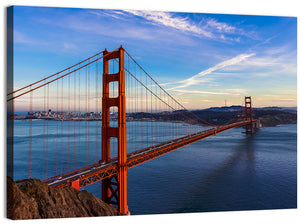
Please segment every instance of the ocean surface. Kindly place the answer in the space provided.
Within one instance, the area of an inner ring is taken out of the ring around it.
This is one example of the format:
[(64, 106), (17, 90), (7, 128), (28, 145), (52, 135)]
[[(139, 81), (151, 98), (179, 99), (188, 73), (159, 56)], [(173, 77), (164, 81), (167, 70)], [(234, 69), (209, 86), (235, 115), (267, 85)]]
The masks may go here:
[[(232, 211), (270, 209), (285, 209), (297, 207), (297, 125), (279, 125), (281, 126), (261, 128), (254, 136), (245, 135), (242, 128), (236, 128), (202, 140), (128, 170), (128, 204), (131, 214), (164, 214), (190, 212)], [(101, 146), (101, 142), (96, 141), (96, 133), (90, 133), (88, 143), (83, 131), (79, 134), (77, 129), (72, 133), (73, 128), (72, 123), (64, 122), (63, 129), (57, 121), (49, 121), (47, 130), (44, 129), (44, 121), (33, 121), (32, 138), (31, 173), (28, 172), (29, 121), (16, 120), (14, 129), (15, 133), (14, 144), (14, 180), (28, 178), (28, 176), (44, 179), (88, 163), (96, 162), (101, 153), (93, 148), (97, 145)], [(88, 153), (81, 150), (77, 160), (72, 153), (73, 147), (72, 138), (81, 140), (81, 147), (88, 145), (90, 149)], [(101, 198), (101, 181), (83, 188)], [(168, 123), (160, 123), (161, 130), (168, 130), (172, 124)], [(44, 135), (48, 130), (48, 153)], [(143, 133), (137, 133), (134, 139), (143, 139)], [(90, 122), (89, 126), (101, 126), (100, 122)], [(44, 159), (47, 154), (48, 164)], [(158, 134), (153, 138), (159, 138)]]

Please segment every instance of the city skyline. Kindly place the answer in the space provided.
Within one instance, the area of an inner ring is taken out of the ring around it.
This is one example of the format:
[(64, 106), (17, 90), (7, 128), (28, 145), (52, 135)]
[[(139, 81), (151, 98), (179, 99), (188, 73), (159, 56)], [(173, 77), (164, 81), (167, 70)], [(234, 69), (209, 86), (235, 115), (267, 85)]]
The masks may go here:
[(296, 61), (297, 47), (297, 21), (296, 17), (259, 16), (191, 13), (181, 13), (150, 11), (121, 10), (81, 9), (16, 6), (14, 16), (14, 79), (16, 89), (54, 73), (104, 49), (113, 50), (123, 45), (153, 77), (164, 88), (172, 95), (190, 109), (201, 109), (221, 105), (241, 105), (245, 95), (251, 95), (255, 106), (259, 107), (270, 106), (280, 106), (293, 107), (297, 106), (297, 65)]

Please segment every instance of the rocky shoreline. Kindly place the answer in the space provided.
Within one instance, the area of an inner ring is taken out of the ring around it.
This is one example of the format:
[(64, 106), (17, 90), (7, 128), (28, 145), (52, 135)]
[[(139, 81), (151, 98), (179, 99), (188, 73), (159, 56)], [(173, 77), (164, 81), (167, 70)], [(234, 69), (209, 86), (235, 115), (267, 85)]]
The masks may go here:
[(9, 177), (7, 179), (7, 218), (15, 220), (32, 219), (62, 218), (79, 217), (113, 216), (121, 215), (115, 208), (105, 203), (94, 195), (84, 190), (82, 191), (76, 191), (73, 187), (59, 188), (50, 187), (38, 179), (32, 179), (28, 180), (28, 184), (18, 187), (16, 183)]

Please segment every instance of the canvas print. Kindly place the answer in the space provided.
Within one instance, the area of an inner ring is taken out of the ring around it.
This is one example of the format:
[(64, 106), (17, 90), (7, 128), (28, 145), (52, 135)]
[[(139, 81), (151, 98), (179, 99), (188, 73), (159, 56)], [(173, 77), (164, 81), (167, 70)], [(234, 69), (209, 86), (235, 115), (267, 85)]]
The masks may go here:
[(297, 209), (297, 17), (240, 15), (134, 10), (11, 6), (7, 8), (7, 217), (11, 219), (35, 219), (184, 213), (281, 209)]

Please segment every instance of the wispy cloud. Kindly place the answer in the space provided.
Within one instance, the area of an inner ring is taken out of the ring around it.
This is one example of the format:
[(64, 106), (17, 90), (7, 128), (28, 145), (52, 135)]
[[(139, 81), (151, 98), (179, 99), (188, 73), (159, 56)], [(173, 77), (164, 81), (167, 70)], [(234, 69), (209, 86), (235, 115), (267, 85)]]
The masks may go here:
[(224, 68), (229, 66), (234, 65), (246, 60), (256, 54), (252, 53), (250, 54), (241, 54), (233, 58), (222, 62), (195, 75), (187, 79), (177, 82), (175, 83), (183, 83), (183, 84), (176, 87), (171, 88), (173, 89), (184, 88), (189, 86), (197, 84), (201, 82), (202, 82), (202, 78), (207, 75), (212, 73), (213, 72)]
[(104, 10), (89, 10), (88, 13), (93, 14), (99, 16), (103, 16), (110, 17), (120, 20), (118, 19), (123, 19), (127, 17), (127, 15), (121, 11), (119, 10), (108, 10), (110, 11)]
[(178, 93), (185, 94), (200, 94), (217, 95), (239, 95), (241, 94), (237, 92), (239, 91), (230, 90), (232, 91), (224, 92), (209, 91), (195, 90), (189, 90), (177, 89), (173, 89), (173, 91)]
[(145, 19), (164, 26), (173, 28), (178, 30), (192, 33), (211, 38), (213, 38), (213, 34), (210, 32), (206, 31), (200, 27), (194, 24), (193, 24), (186, 18), (175, 16), (170, 13), (166, 12), (152, 11), (145, 11), (129, 10), (125, 10), (125, 11), (137, 16), (139, 16), (145, 18)]
[(223, 70), (223, 72), (230, 73), (230, 72), (234, 73), (242, 71), (247, 71), (247, 73), (257, 77), (269, 77), (282, 76), (282, 75), (295, 77), (297, 73), (296, 55), (296, 51), (285, 46), (280, 47), (272, 48), (265, 49), (258, 54), (254, 57), (248, 60), (244, 60), (244, 61), (233, 66), (228, 67)]
[[(176, 14), (168, 12), (152, 11), (125, 10), (124, 10), (126, 12), (136, 16), (141, 17), (154, 24), (160, 25), (178, 30), (195, 36), (202, 37), (214, 40), (222, 41), (239, 42), (241, 41), (241, 35), (253, 39), (254, 34), (253, 31), (247, 32), (240, 28), (234, 26), (228, 23), (218, 21), (213, 18), (207, 18), (203, 17), (199, 22), (192, 21), (187, 17), (183, 17)], [(116, 12), (119, 13), (119, 11)]]
[(33, 45), (48, 45), (46, 41), (35, 38), (30, 36), (25, 33), (19, 31), (15, 29), (14, 30), (14, 43), (20, 44)]
[(219, 22), (215, 19), (211, 18), (207, 20), (207, 26), (213, 29), (219, 30), (217, 31), (224, 33), (222, 32), (227, 33), (235, 33), (237, 29), (237, 28), (229, 24), (221, 22)]

